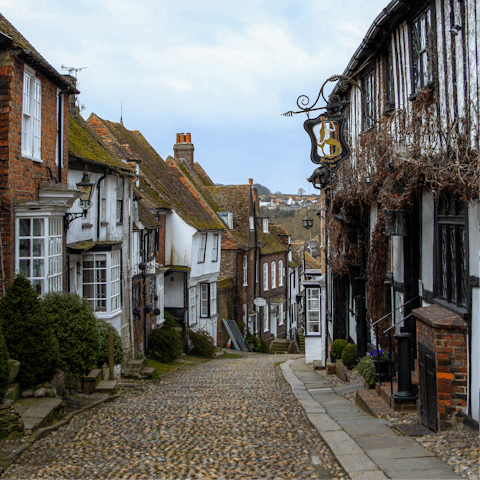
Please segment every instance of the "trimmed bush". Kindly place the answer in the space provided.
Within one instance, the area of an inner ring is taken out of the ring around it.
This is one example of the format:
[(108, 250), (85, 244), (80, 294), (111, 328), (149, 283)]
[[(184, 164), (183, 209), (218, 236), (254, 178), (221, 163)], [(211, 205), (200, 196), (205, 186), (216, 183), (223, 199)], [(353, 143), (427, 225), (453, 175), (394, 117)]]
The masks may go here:
[(347, 344), (349, 345), (345, 346), (342, 352), (341, 359), (344, 364), (347, 368), (351, 368), (355, 364), (357, 360), (356, 355), (357, 346), (354, 344)]
[(3, 334), (0, 328), (0, 400), (6, 392), (9, 383), (10, 367), (8, 351), (6, 345)]
[(331, 348), (331, 353), (332, 357), (336, 359), (340, 359), (342, 355), (343, 350), (348, 344), (347, 340), (341, 339), (337, 339), (333, 341)]
[(269, 347), (262, 339), (255, 336), (247, 332), (247, 335), (246, 340), (254, 352), (261, 353), (270, 353), (270, 349)]
[(364, 379), (370, 386), (374, 386), (376, 382), (375, 373), (375, 366), (368, 355), (361, 358), (357, 366), (356, 365), (356, 369)]
[(51, 327), (51, 320), (36, 292), (26, 277), (22, 275), (17, 275), (13, 282), (7, 288), (6, 294), (0, 300), (0, 319), (6, 344), (10, 357), (21, 362), (21, 366), (16, 380), (24, 387), (34, 385), (50, 380), (58, 371), (59, 359), (59, 346)]
[[(96, 365), (100, 367), (105, 364), (108, 364), (109, 360), (109, 334), (110, 324), (104, 319), (96, 319), (96, 324), (99, 336), (99, 347)], [(123, 347), (121, 338), (116, 329), (114, 327), (113, 332), (114, 354), (114, 364), (121, 364), (124, 357)]]
[(212, 358), (215, 352), (215, 348), (213, 339), (206, 331), (198, 332), (188, 329), (187, 332), (193, 347), (190, 353), (194, 355), (208, 358)]
[(168, 363), (179, 357), (182, 352), (182, 340), (180, 332), (176, 331), (174, 328), (162, 327), (150, 331), (148, 345), (148, 354), (149, 358), (156, 360), (162, 363)]
[[(74, 293), (66, 292), (48, 293), (43, 300), (44, 309), (48, 313), (53, 331), (59, 345), (59, 369), (75, 375), (87, 374), (96, 366), (100, 348), (100, 343), (97, 320), (89, 303)], [(107, 338), (107, 349), (108, 347), (108, 336)]]

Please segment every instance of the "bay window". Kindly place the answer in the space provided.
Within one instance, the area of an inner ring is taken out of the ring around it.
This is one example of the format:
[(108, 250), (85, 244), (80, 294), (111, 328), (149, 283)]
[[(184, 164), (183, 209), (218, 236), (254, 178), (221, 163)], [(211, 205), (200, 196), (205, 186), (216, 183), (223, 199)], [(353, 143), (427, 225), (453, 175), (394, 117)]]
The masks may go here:
[(16, 223), (17, 240), (16, 245), (16, 270), (26, 276), (40, 295), (50, 292), (63, 291), (63, 217), (25, 218), (19, 217)]
[(121, 254), (119, 250), (116, 251), (87, 254), (83, 258), (83, 295), (92, 306), (95, 312), (102, 312), (108, 315), (118, 313), (121, 307)]
[(315, 335), (321, 335), (320, 328), (320, 288), (306, 288), (306, 330), (308, 336), (310, 334)]

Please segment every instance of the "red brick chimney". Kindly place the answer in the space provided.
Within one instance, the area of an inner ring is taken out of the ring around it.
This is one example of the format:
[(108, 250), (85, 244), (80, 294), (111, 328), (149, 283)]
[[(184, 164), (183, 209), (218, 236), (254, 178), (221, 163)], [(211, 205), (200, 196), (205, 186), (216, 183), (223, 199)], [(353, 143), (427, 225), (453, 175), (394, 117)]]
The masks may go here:
[(179, 159), (183, 158), (191, 169), (193, 169), (194, 161), (194, 146), (191, 140), (191, 133), (177, 133), (176, 138), (177, 143), (174, 146), (174, 158)]

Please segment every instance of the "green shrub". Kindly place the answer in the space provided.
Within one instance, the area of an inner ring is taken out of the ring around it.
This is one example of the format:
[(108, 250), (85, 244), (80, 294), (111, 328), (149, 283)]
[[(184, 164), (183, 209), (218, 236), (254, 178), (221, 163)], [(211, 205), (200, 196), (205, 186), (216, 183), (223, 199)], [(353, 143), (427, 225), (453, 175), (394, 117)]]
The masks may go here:
[(149, 358), (156, 360), (162, 363), (168, 363), (179, 357), (182, 352), (182, 341), (181, 334), (173, 328), (163, 327), (151, 330), (149, 334), (148, 347), (148, 354)]
[(9, 383), (10, 367), (8, 351), (6, 345), (3, 334), (0, 328), (0, 400), (6, 392)]
[(180, 321), (168, 312), (165, 312), (164, 315), (165, 321), (162, 327), (163, 328), (172, 328), (181, 327), (181, 324), (178, 322)]
[[(104, 319), (96, 319), (96, 324), (99, 336), (99, 348), (96, 363), (99, 367), (109, 362), (109, 334), (110, 324)], [(121, 338), (116, 329), (114, 327), (113, 332), (114, 356), (114, 364), (121, 364), (124, 357), (123, 347)]]
[(360, 374), (370, 386), (374, 386), (376, 382), (375, 373), (375, 366), (368, 355), (361, 358), (356, 368)]
[(254, 352), (261, 353), (270, 353), (270, 349), (268, 346), (262, 339), (255, 336), (248, 332), (247, 331), (247, 335), (246, 340)]
[(188, 329), (187, 332), (192, 345), (191, 354), (195, 355), (208, 358), (212, 358), (215, 352), (215, 348), (213, 339), (206, 331), (198, 332)]
[(59, 346), (59, 369), (75, 375), (87, 374), (96, 365), (100, 347), (99, 334), (97, 327), (97, 320), (89, 303), (74, 293), (66, 292), (47, 293), (42, 302), (45, 310), (49, 315), (51, 326)]
[(352, 367), (356, 362), (357, 361), (356, 354), (357, 346), (354, 344), (347, 344), (349, 345), (345, 346), (342, 352), (341, 359), (345, 366), (348, 368)]
[(13, 282), (7, 288), (6, 294), (0, 300), (0, 319), (6, 344), (10, 357), (21, 362), (21, 366), (17, 379), (23, 388), (50, 380), (58, 372), (59, 358), (59, 345), (53, 333), (49, 316), (40, 300), (36, 291), (25, 276), (17, 275)]
[(341, 339), (337, 339), (333, 341), (331, 348), (331, 353), (332, 357), (336, 359), (340, 359), (342, 355), (343, 350), (348, 344), (347, 340)]

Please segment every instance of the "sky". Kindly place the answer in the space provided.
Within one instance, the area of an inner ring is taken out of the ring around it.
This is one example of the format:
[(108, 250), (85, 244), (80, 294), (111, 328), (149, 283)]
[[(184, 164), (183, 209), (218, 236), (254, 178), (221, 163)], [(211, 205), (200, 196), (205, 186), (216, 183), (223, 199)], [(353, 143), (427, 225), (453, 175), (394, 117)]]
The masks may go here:
[(217, 0), (0, 0), (0, 11), (59, 73), (68, 73), (61, 67), (85, 68), (77, 72), (80, 105), (85, 119), (93, 112), (103, 119), (119, 122), (122, 113), (124, 126), (130, 130), (139, 130), (164, 160), (172, 154), (177, 133), (191, 133), (195, 149), (195, 161), (199, 162), (216, 184), (246, 184), (250, 178), (276, 192), (292, 194), (301, 189), (314, 193), (307, 180), (316, 166), (310, 161), (310, 140), (303, 128), (304, 114), (284, 117), (280, 114), (296, 109), (296, 98), (304, 93), (314, 102), (323, 83), (331, 75), (342, 74), (373, 21), (387, 4), (389, 0), (242, 0), (237, 2)]

